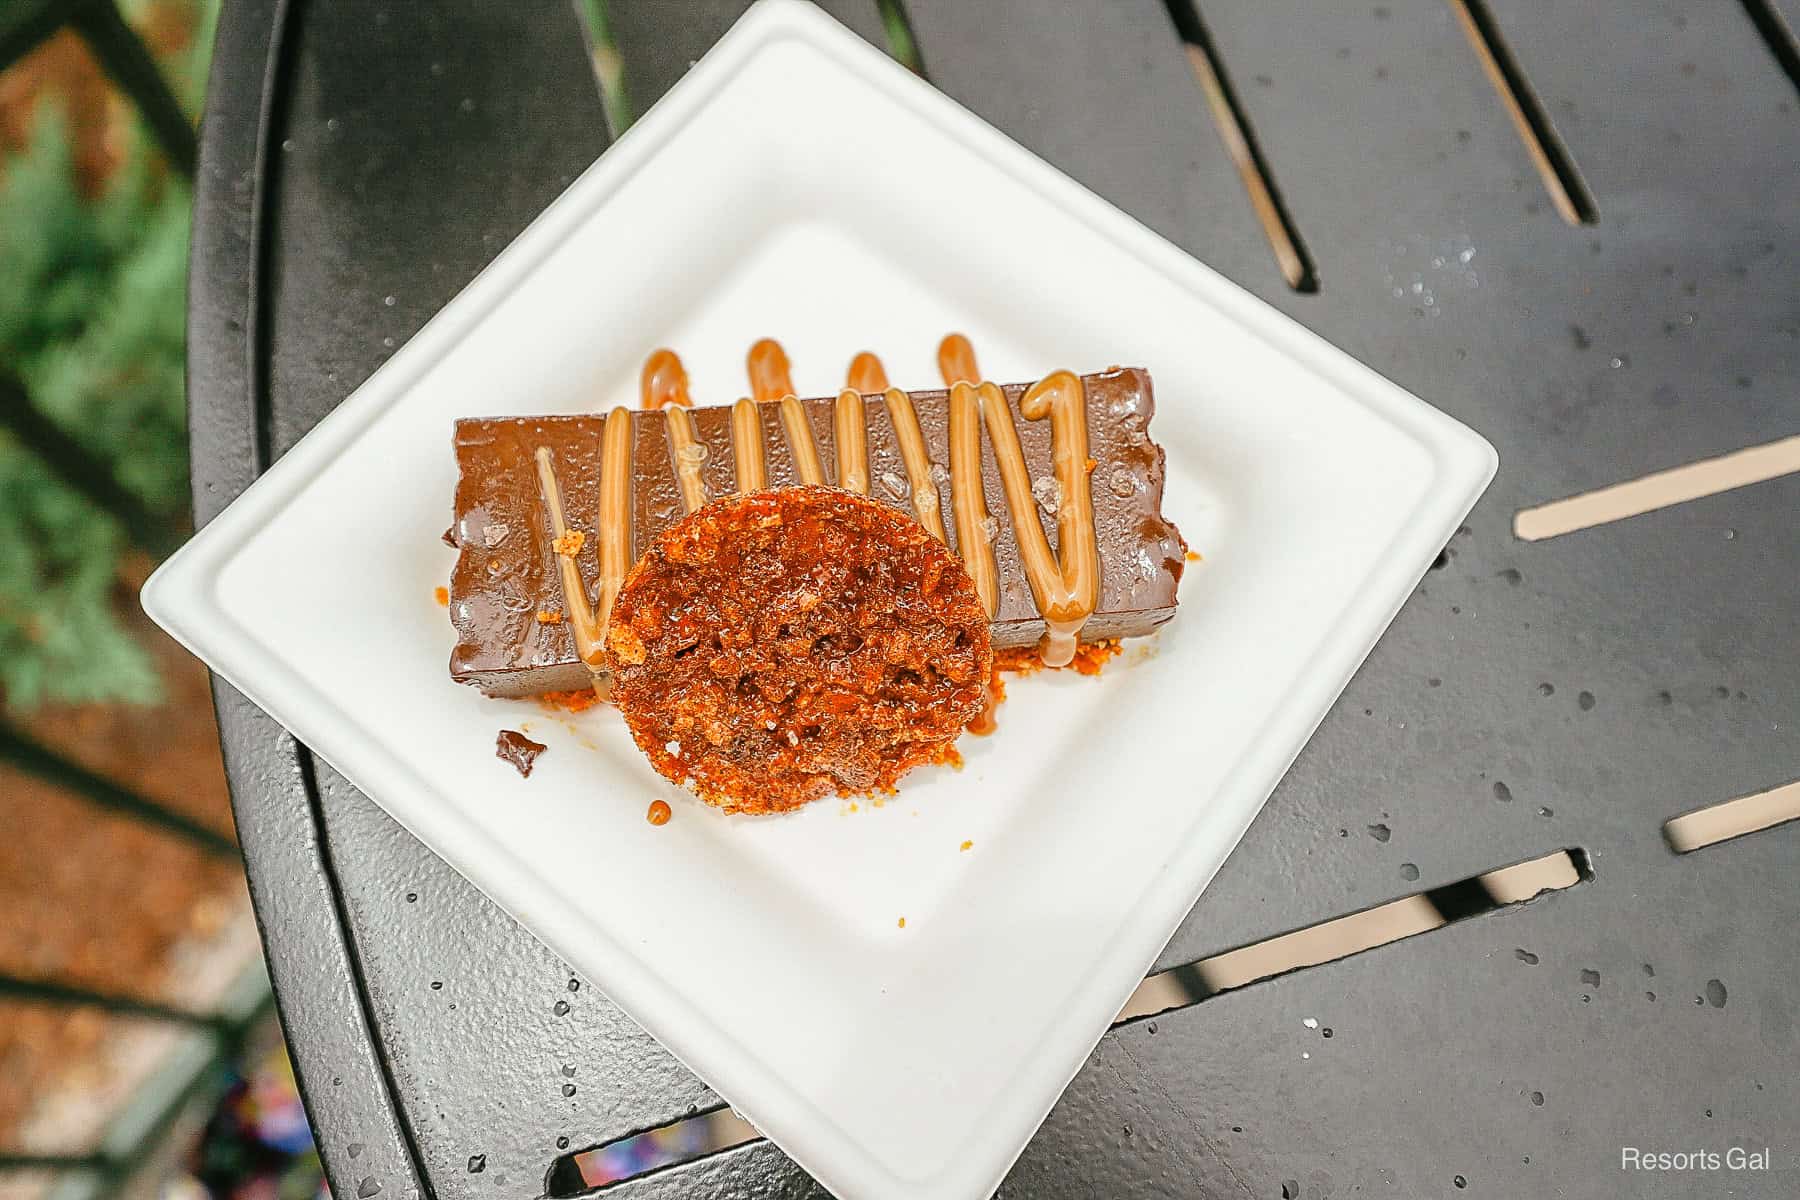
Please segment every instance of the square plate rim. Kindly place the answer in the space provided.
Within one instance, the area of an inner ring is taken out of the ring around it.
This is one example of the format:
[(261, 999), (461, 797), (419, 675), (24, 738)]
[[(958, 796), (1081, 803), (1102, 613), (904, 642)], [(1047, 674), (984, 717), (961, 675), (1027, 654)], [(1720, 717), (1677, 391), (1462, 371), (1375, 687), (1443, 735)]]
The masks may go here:
[[(1339, 385), (1424, 448), (1433, 464), (1410, 526), (1399, 529), (1365, 591), (1343, 614), (1343, 625), (1367, 636), (1338, 640), (1283, 707), (1302, 716), (1300, 737), (1270, 721), (1242, 749), (1237, 774), (1219, 789), (1254, 786), (1266, 799), (1423, 574), (1429, 555), (1465, 516), (1497, 471), (1498, 455), (1482, 436), (1404, 390), (1201, 263), (1008, 138), (803, 0), (758, 0), (702, 60), (395, 354), (150, 577), (140, 599), (151, 618), (284, 726), (383, 807), (382, 793), (430, 787), (370, 735), (332, 727), (332, 702), (249, 639), (217, 602), (216, 581), (241, 548), (414, 383), (442, 346), (476, 323), (650, 159), (763, 49), (792, 38), (852, 69), (859, 84), (881, 90), (944, 136), (977, 149), (996, 166), (1129, 254), (1219, 309), (1246, 333)], [(728, 1101), (743, 1097), (759, 1128), (835, 1192), (868, 1196), (975, 1195), (998, 1184), (1217, 869), (1190, 838), (1145, 885), (1139, 920), (1090, 969), (1085, 998), (1054, 1025), (1047, 1046), (1060, 1052), (1012, 1065), (1024, 1083), (943, 1172), (924, 1179), (897, 1176), (683, 997), (664, 984), (614, 936), (584, 917), (559, 913), (550, 890), (507, 854), (487, 854), (481, 891), (510, 913), (494, 892), (536, 897), (530, 930), (593, 976), (604, 992)], [(451, 861), (469, 861), (448, 844), (465, 843), (475, 830), (452, 809), (449, 830), (408, 830)], [(1229, 840), (1236, 844), (1262, 807), (1259, 801)]]

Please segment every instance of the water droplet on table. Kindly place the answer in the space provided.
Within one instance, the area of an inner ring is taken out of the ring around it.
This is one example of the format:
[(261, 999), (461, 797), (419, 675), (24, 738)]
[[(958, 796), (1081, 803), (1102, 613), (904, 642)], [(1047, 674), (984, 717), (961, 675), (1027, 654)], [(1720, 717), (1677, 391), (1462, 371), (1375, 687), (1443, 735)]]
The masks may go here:
[(469, 1157), (467, 1161), (467, 1169), (470, 1174), (478, 1174), (485, 1170), (486, 1166), (486, 1158), (485, 1154), (477, 1154)]
[(566, 1001), (558, 1000), (553, 1007), (553, 1014), (559, 1016), (567, 1015), (570, 1010), (570, 1006)]
[(1539, 955), (1522, 948), (1516, 948), (1515, 955), (1518, 960), (1528, 965), (1537, 965), (1540, 961)]
[(1420, 878), (1420, 873), (1419, 868), (1414, 864), (1409, 862), (1401, 864), (1400, 871), (1402, 878), (1409, 882), (1416, 881)]
[(1720, 1009), (1726, 1006), (1728, 995), (1725, 985), (1719, 980), (1715, 978), (1708, 981), (1705, 986), (1705, 993), (1707, 1001), (1713, 1008)]
[(1367, 825), (1367, 831), (1377, 842), (1385, 843), (1391, 839), (1391, 831), (1387, 824), (1377, 824)]
[(365, 1200), (378, 1194), (382, 1189), (381, 1183), (372, 1176), (363, 1178), (359, 1183), (356, 1193), (360, 1200)]

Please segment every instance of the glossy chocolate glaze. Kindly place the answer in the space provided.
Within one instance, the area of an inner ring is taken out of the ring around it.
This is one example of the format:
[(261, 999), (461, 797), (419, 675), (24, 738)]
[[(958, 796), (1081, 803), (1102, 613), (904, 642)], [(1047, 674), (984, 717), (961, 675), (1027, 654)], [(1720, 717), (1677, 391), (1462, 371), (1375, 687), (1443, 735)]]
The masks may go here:
[[(552, 449), (571, 528), (585, 531), (594, 546), (603, 416), (464, 419), (455, 424), (455, 447), (460, 473), (455, 499), (454, 536), (460, 552), (450, 585), (450, 613), (459, 638), (450, 661), (451, 676), (495, 696), (524, 696), (589, 687), (593, 678), (577, 657), (568, 621), (542, 622), (539, 612), (562, 614), (562, 595), (532, 454), (541, 445)], [(1083, 377), (1101, 577), (1100, 604), (1081, 632), (1082, 641), (1146, 634), (1173, 615), (1185, 557), (1178, 531), (1161, 514), (1165, 457), (1147, 432), (1155, 407), (1149, 375), (1140, 369), (1116, 368)], [(632, 413), (632, 561), (650, 538), (685, 513), (661, 410)], [(1000, 581), (999, 602), (991, 633), (996, 649), (1036, 644), (1045, 631), (1027, 583), (991, 445), (984, 436), (982, 465)], [(908, 478), (881, 393), (865, 394), (870, 497), (912, 513)], [(735, 492), (730, 406), (687, 409), (697, 441), (707, 449), (701, 472), (710, 498)], [(942, 513), (951, 511), (946, 391), (911, 392), (934, 467)], [(1028, 384), (1004, 386), (1032, 479), (1052, 479), (1050, 424), (1019, 415), (1018, 401)], [(799, 481), (776, 403), (760, 405), (768, 485), (779, 488)], [(835, 470), (833, 396), (802, 402), (829, 482)], [(577, 559), (590, 596), (597, 594), (598, 562), (591, 548)], [(1053, 547), (1056, 542), (1056, 521), (1042, 506), (1038, 512)], [(953, 526), (947, 540), (958, 549)]]

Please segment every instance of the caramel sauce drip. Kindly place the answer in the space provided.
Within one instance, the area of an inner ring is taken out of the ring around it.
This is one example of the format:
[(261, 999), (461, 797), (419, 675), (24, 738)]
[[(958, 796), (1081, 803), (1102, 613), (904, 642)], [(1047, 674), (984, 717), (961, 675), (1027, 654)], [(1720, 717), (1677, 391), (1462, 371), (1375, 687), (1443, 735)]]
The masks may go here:
[(953, 333), (943, 338), (938, 351), (938, 361), (941, 374), (947, 387), (960, 382), (973, 384), (979, 382), (980, 376), (972, 346), (967, 337), (959, 333)]
[[(596, 693), (604, 695), (610, 688), (610, 676), (602, 666), (603, 654), (602, 632), (591, 608), (573, 555), (558, 552), (556, 556), (565, 607), (578, 656), (593, 674)], [(538, 474), (540, 493), (546, 508), (554, 543), (563, 545), (569, 533), (552, 452), (548, 447), (539, 446), (534, 455)]]
[(692, 408), (693, 404), (689, 391), (688, 378), (681, 360), (671, 349), (662, 348), (655, 351), (646, 359), (641, 374), (640, 387), (641, 407), (651, 412), (672, 406), (682, 409)]
[(840, 392), (833, 409), (833, 422), (837, 486), (856, 493), (866, 495), (869, 487), (866, 416), (864, 401), (860, 392), (853, 383)]
[(750, 398), (740, 398), (734, 405), (731, 418), (731, 424), (737, 494), (744, 495), (766, 488), (767, 482), (762, 440), (761, 416), (757, 401)]
[(791, 378), (788, 358), (780, 343), (768, 337), (755, 343), (748, 352), (746, 362), (751, 388), (751, 398), (758, 402), (776, 401), (795, 392)]
[(891, 385), (879, 356), (865, 350), (854, 357), (847, 371), (847, 387), (864, 394), (872, 394), (885, 391)]

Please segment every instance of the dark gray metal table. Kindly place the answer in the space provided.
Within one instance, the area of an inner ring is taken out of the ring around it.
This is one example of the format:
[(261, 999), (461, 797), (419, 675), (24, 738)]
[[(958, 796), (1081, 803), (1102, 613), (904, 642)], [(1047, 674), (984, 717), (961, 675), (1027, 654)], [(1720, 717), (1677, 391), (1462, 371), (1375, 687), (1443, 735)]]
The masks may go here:
[[(1670, 816), (1792, 782), (1800, 766), (1800, 474), (1539, 542), (1513, 535), (1518, 510), (1800, 432), (1800, 95), (1788, 0), (1610, 0), (1552, 6), (1497, 0), (1473, 8), (1586, 225), (1563, 220), (1453, 7), (1440, 0), (1318, 6), (1293, 0), (1081, 0), (908, 0), (904, 9), (930, 82), (1253, 292), (1487, 435), (1502, 454), (1498, 480), (1372, 655), (1161, 960), (1167, 968), (1567, 848), (1592, 868), (1580, 886), (1118, 1027), (1106, 1037), (1004, 1185), (1005, 1196), (1800, 1195), (1800, 1089), (1793, 1010), (1800, 983), (1800, 826), (1790, 824), (1678, 856), (1661, 834)], [(609, 137), (582, 25), (567, 0), (368, 4), (337, 0), (235, 0), (225, 6), (202, 140), (190, 331), (196, 509), (204, 521), (371, 372), (606, 146)], [(282, 1013), (336, 1195), (538, 1196), (555, 1159), (719, 1104), (705, 1085), (271, 721), (221, 685), (218, 706), (238, 820)], [(631, 100), (640, 110), (673, 84), (742, 9), (734, 0), (613, 0), (610, 14)], [(755, 1143), (618, 1185), (624, 1196), (802, 1196), (819, 1189), (773, 1147)], [(1309, 268), (1287, 284), (1197, 83), (1182, 36), (1204, 44)], [(1673, 1150), (1770, 1146), (1770, 1172), (1622, 1173), (1621, 1146)], [(874, 0), (830, 0), (828, 10), (885, 46)]]

